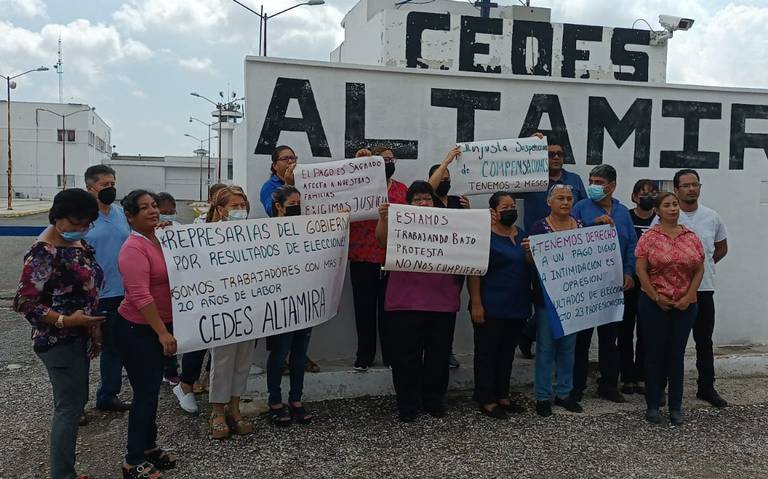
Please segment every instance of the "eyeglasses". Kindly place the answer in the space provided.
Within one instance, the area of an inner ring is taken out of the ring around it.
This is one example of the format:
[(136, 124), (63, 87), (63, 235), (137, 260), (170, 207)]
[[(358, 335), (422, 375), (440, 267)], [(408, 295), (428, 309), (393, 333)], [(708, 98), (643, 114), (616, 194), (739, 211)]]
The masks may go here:
[(385, 162), (386, 163), (390, 163), (395, 161), (395, 157), (393, 156), (382, 156), (382, 158)]
[(554, 158), (558, 157), (562, 158), (564, 156), (564, 152), (560, 151), (555, 151), (551, 152), (548, 152), (548, 157), (550, 158)]
[(432, 203), (434, 199), (430, 196), (417, 196), (412, 199), (412, 203)]
[(277, 161), (294, 161), (298, 160), (298, 157), (294, 155), (286, 155), (288, 156), (283, 156), (278, 158)]

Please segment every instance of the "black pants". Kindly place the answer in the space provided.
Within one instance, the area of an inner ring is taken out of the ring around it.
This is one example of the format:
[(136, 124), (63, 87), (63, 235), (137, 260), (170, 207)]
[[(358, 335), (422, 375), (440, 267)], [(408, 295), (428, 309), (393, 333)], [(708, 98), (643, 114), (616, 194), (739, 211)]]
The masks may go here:
[[(599, 380), (599, 390), (603, 391), (617, 388), (619, 373), (619, 353), (617, 342), (619, 323), (613, 322), (598, 327), (599, 351), (598, 350), (599, 366), (601, 376)], [(583, 393), (586, 388), (589, 359), (589, 352), (594, 328), (577, 332), (577, 339), (573, 378), (573, 390), (577, 393)]]
[[(632, 383), (643, 382), (645, 378), (644, 374), (643, 355), (643, 340), (642, 335), (641, 322), (637, 320), (639, 288), (633, 288), (625, 292), (625, 307), (623, 320), (619, 325), (618, 348), (619, 348), (621, 381), (625, 383)], [(637, 338), (635, 345), (635, 333)]]
[(645, 344), (646, 400), (648, 409), (658, 409), (665, 386), (668, 382), (669, 410), (680, 410), (682, 405), (684, 373), (684, 354), (692, 326), (696, 317), (697, 305), (692, 303), (685, 312), (674, 309), (663, 311), (645, 293), (641, 293), (639, 300), (639, 319), (646, 333)]
[(384, 319), (384, 297), (386, 286), (386, 279), (380, 264), (367, 262), (349, 261), (350, 277), (352, 287), (358, 345), (355, 364), (368, 367), (373, 364), (376, 354), (377, 328), (382, 352), (382, 360), (386, 365), (391, 363), (386, 342), (386, 323)]
[(182, 367), (182, 370), (180, 378), (182, 383), (189, 385), (193, 385), (200, 377), (202, 370), (203, 363), (207, 350), (201, 350), (190, 352), (183, 354), (181, 363)]
[(156, 448), (157, 427), (156, 420), (159, 394), (162, 378), (165, 357), (156, 333), (149, 325), (133, 324), (118, 315), (115, 327), (120, 339), (118, 346), (133, 392), (133, 398), (128, 421), (128, 438), (126, 464), (137, 465), (144, 462), (144, 451)]
[(474, 376), (475, 386), (473, 398), (482, 405), (490, 404), (509, 397), (510, 379), (515, 352), (525, 324), (525, 319), (514, 319), (510, 318), (502, 319), (485, 317), (485, 323), (479, 324), (473, 323), (474, 333)]
[(714, 291), (701, 291), (697, 293), (697, 303), (698, 311), (696, 319), (693, 325), (693, 336), (696, 347), (696, 363), (698, 374), (698, 390), (706, 394), (714, 390), (715, 375), (714, 366), (713, 343), (712, 339), (715, 322)]
[(417, 413), (421, 407), (428, 409), (442, 407), (449, 380), (449, 358), (451, 347), (451, 330), (455, 322), (455, 313), (447, 313), (416, 311), (392, 311), (387, 313), (388, 331), (391, 335), (392, 343), (391, 359), (393, 383), (397, 397), (398, 410), (401, 415), (412, 415)]
[(100, 356), (100, 383), (96, 395), (96, 407), (107, 407), (111, 401), (115, 399), (120, 392), (122, 385), (122, 375), (123, 365), (117, 347), (120, 338), (115, 335), (115, 325), (117, 321), (117, 310), (124, 297), (103, 298), (99, 299), (99, 310), (107, 312), (105, 320), (101, 323), (102, 335), (102, 350)]

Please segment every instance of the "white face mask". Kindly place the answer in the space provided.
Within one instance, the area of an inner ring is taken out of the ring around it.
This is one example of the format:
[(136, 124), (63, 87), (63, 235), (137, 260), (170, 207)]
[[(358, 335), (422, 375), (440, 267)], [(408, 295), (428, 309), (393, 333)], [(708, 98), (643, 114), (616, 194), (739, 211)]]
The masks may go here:
[(230, 221), (234, 221), (245, 220), (248, 218), (248, 214), (247, 210), (243, 209), (232, 209), (234, 210), (229, 210), (227, 220)]

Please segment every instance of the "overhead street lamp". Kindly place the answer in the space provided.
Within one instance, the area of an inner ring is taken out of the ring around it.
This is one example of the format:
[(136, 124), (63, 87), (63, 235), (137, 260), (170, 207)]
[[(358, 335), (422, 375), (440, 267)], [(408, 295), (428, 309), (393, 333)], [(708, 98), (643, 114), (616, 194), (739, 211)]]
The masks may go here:
[[(204, 139), (185, 133), (184, 136), (200, 142), (200, 145), (199, 149), (194, 150), (195, 155), (200, 155), (200, 165), (199, 170), (200, 174), (199, 185), (199, 201), (202, 201), (203, 196), (202, 193), (203, 176), (202, 172), (203, 168), (203, 158), (207, 153), (208, 159), (209, 172), (208, 176), (210, 180), (210, 150), (206, 150), (203, 146)], [(209, 134), (208, 141), (210, 144), (211, 137)], [(210, 189), (210, 183), (207, 188)]]
[[(211, 99), (196, 92), (190, 92), (190, 95), (204, 100), (213, 105), (218, 111), (217, 117), (218, 119), (218, 156), (217, 177), (217, 181), (221, 183), (221, 164), (222, 154), (221, 150), (222, 128), (222, 115), (223, 111), (236, 111), (240, 109), (240, 105), (235, 102), (245, 99), (244, 98), (236, 99), (234, 97), (236, 96), (233, 92), (233, 99), (232, 99), (227, 102), (226, 103), (222, 91), (220, 94), (223, 100), (216, 102)], [(190, 116), (190, 122), (194, 119)], [(204, 124), (201, 120), (197, 120)]]
[(94, 108), (88, 108), (82, 109), (66, 114), (62, 114), (43, 108), (36, 108), (36, 127), (39, 127), (38, 119), (38, 115), (40, 111), (46, 112), (61, 118), (62, 122), (62, 190), (66, 190), (66, 143), (67, 141), (66, 118), (75, 114), (83, 112), (92, 111)]
[(259, 39), (259, 56), (267, 56), (267, 23), (270, 19), (301, 6), (316, 6), (325, 4), (325, 0), (311, 0), (297, 4), (271, 15), (265, 13), (263, 5), (261, 5), (260, 12), (258, 12), (237, 0), (232, 0), (236, 3), (260, 18)]
[(0, 78), (6, 80), (7, 88), (7, 132), (8, 154), (7, 177), (7, 209), (12, 211), (12, 158), (11, 135), (11, 101), (10, 90), (16, 88), (16, 82), (13, 82), (12, 80), (32, 72), (43, 71), (48, 71), (50, 68), (41, 66), (41, 67), (23, 72), (15, 75), (0, 75)]
[(210, 159), (210, 152), (211, 144), (210, 146), (211, 134), (211, 129), (212, 125), (211, 123), (207, 123), (197, 118), (190, 116), (189, 119), (189, 123), (196, 121), (208, 127), (208, 159), (207, 182), (207, 188), (209, 192), (211, 185), (211, 181), (210, 166), (211, 168)]

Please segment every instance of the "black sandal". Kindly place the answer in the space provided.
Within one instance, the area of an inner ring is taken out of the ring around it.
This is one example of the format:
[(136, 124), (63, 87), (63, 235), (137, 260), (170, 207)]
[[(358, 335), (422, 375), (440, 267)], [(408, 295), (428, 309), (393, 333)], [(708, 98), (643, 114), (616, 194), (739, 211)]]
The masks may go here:
[(129, 468), (121, 467), (123, 475), (123, 479), (158, 479), (162, 478), (162, 474), (151, 462), (145, 462), (143, 463)]
[(286, 427), (290, 425), (291, 421), (291, 415), (290, 415), (287, 407), (285, 406), (278, 409), (270, 407), (269, 410), (269, 417), (272, 424), (278, 427)]
[(290, 414), (292, 419), (299, 424), (303, 424), (305, 425), (311, 423), (313, 416), (307, 413), (307, 410), (302, 406), (298, 407), (290, 406)]
[(160, 471), (176, 468), (177, 460), (171, 452), (158, 448), (150, 452), (144, 454), (145, 460), (153, 465)]

